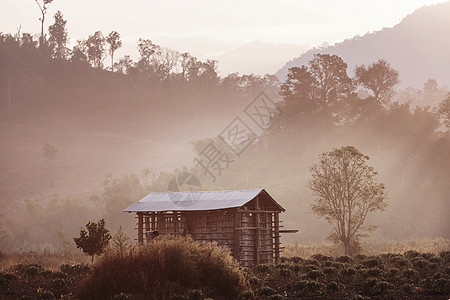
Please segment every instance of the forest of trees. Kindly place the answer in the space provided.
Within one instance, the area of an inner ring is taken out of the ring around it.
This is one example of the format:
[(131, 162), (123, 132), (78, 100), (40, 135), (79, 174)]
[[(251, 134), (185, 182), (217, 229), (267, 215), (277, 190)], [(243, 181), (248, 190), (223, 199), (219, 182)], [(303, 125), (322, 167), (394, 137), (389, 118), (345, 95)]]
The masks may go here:
[[(385, 59), (357, 67), (354, 78), (350, 77), (346, 62), (337, 55), (318, 54), (305, 65), (291, 68), (285, 82), (280, 83), (275, 75), (242, 75), (235, 73), (220, 77), (217, 72), (217, 61), (210, 60), (202, 61), (188, 53), (183, 53), (154, 44), (151, 40), (142, 38), (136, 42), (140, 57), (135, 61), (128, 55), (117, 59), (115, 54), (122, 44), (120, 33), (112, 31), (106, 35), (98, 31), (68, 48), (69, 35), (63, 14), (57, 11), (46, 35), (43, 29), (39, 36), (19, 31), (15, 34), (0, 33), (0, 115), (3, 122), (26, 122), (34, 118), (49, 126), (56, 126), (49, 119), (67, 120), (78, 119), (112, 132), (116, 125), (147, 118), (169, 118), (175, 122), (180, 118), (196, 118), (203, 113), (231, 120), (240, 108), (262, 91), (275, 100), (282, 113), (272, 119), (270, 127), (239, 157), (233, 157), (233, 164), (214, 182), (210, 182), (199, 168), (181, 166), (178, 170), (158, 172), (148, 179), (148, 174), (106, 175), (102, 190), (93, 196), (35, 195), (25, 200), (28, 194), (6, 199), (18, 203), (0, 218), (0, 238), (2, 250), (26, 251), (40, 247), (69, 251), (76, 248), (72, 241), (82, 223), (103, 218), (112, 233), (121, 225), (129, 236), (134, 235), (134, 218), (121, 210), (150, 192), (166, 191), (169, 178), (183, 169), (201, 177), (203, 189), (239, 189), (264, 187), (288, 210), (283, 217), (286, 227), (301, 229), (295, 240), (315, 241), (325, 239), (329, 228), (311, 214), (312, 193), (306, 187), (310, 168), (320, 154), (338, 146), (352, 145), (371, 157), (389, 196), (387, 211), (373, 218), (381, 227), (377, 238), (449, 237), (450, 185), (450, 95), (443, 96), (438, 107), (418, 106), (395, 102), (395, 87), (401, 78)], [(431, 78), (423, 88), (425, 97), (441, 97)], [(192, 141), (193, 149), (197, 155), (212, 138)]]

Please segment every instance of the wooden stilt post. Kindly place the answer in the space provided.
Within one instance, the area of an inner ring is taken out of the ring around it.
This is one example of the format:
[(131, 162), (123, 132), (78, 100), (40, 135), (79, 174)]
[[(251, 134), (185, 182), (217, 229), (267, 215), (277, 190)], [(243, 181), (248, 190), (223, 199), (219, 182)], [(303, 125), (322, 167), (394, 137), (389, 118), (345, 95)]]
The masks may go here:
[(138, 242), (139, 244), (143, 244), (143, 238), (144, 234), (143, 229), (143, 213), (139, 212), (137, 213), (138, 219)]
[(150, 219), (149, 215), (146, 215), (144, 218), (145, 228), (145, 232), (144, 233), (146, 237), (146, 235), (145, 233), (148, 231), (150, 231)]
[(259, 204), (259, 199), (258, 195), (255, 200), (255, 208), (257, 212), (254, 214), (255, 222), (255, 228), (256, 226), (255, 233), (255, 261), (256, 265), (259, 265), (260, 263), (260, 216), (259, 209), (260, 211)]
[(234, 255), (235, 259), (239, 261), (240, 259), (240, 231), (235, 229), (241, 227), (241, 219), (240, 221), (241, 215), (236, 208), (234, 215), (233, 229), (234, 233)]
[(151, 230), (154, 230), (152, 231), (156, 230), (156, 214), (157, 213), (153, 212), (151, 214), (152, 218), (151, 216)]
[(279, 263), (280, 253), (280, 241), (279, 222), (279, 213), (274, 213), (274, 235), (275, 261), (276, 264)]

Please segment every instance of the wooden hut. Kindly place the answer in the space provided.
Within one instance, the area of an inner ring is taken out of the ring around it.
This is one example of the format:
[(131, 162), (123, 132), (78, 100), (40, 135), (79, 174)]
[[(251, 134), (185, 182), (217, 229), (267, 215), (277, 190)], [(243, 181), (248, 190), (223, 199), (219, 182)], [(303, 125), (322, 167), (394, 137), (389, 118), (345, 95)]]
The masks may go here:
[(136, 212), (137, 218), (138, 242), (143, 243), (150, 240), (156, 234), (189, 235), (195, 240), (202, 242), (216, 241), (220, 245), (225, 245), (229, 247), (233, 256), (239, 260), (242, 265), (246, 266), (263, 263), (279, 262), (280, 253), (280, 223), (279, 214), (285, 210), (263, 189), (254, 189), (252, 190), (210, 191), (152, 193), (125, 209), (125, 212)]

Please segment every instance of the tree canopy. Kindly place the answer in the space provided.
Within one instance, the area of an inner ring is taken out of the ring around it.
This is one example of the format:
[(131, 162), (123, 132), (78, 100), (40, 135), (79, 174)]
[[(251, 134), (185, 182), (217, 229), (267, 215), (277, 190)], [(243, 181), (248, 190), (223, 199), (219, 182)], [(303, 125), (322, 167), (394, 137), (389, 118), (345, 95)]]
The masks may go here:
[(373, 63), (367, 67), (365, 65), (357, 66), (355, 72), (357, 82), (367, 89), (368, 89), (372, 92), (373, 96), (377, 101), (384, 102), (390, 102), (391, 98), (394, 93), (393, 89), (399, 82), (399, 75), (397, 71), (393, 69), (387, 61), (383, 59), (379, 59), (377, 62)]
[(90, 221), (85, 225), (87, 230), (81, 229), (79, 237), (73, 238), (78, 248), (79, 248), (88, 255), (91, 256), (91, 260), (93, 263), (94, 256), (102, 254), (108, 245), (111, 238), (111, 236), (106, 228), (104, 219), (100, 219), (97, 223)]
[(346, 254), (354, 254), (359, 243), (359, 239), (375, 230), (377, 226), (365, 224), (367, 215), (372, 212), (384, 210), (387, 205), (384, 185), (376, 180), (377, 173), (373, 167), (367, 165), (368, 157), (352, 146), (337, 148), (320, 155), (319, 161), (310, 168), (312, 178), (309, 182), (309, 186), (316, 196), (312, 208), (314, 213), (326, 219), (329, 223), (335, 225), (329, 237), (332, 241), (342, 243)]

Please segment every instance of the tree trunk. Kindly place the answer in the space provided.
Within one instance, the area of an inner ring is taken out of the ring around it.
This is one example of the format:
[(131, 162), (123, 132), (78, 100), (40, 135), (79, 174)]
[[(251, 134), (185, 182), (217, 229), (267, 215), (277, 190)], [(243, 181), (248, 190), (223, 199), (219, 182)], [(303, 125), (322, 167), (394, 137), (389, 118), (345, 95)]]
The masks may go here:
[(10, 81), (8, 76), (7, 86), (8, 84), (8, 115), (11, 116), (11, 94)]
[(113, 58), (114, 52), (111, 52), (111, 60), (112, 62), (111, 67), (111, 71), (114, 72), (114, 62)]

